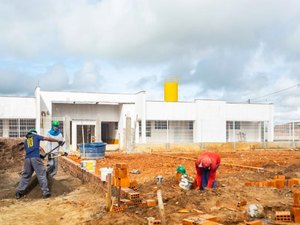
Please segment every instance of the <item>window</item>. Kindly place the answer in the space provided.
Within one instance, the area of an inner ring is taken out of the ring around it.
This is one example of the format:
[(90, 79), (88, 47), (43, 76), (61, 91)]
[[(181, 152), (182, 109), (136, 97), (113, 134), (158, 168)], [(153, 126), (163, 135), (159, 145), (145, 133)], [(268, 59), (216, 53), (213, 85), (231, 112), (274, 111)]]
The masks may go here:
[(189, 121), (188, 124), (188, 126), (189, 130), (193, 130), (193, 121)]
[(167, 121), (155, 121), (155, 129), (167, 129), (168, 128), (167, 125)]
[[(151, 121), (147, 121), (146, 124), (146, 137), (151, 137)], [(142, 126), (141, 121), (138, 121), (139, 131), (139, 135), (141, 138), (142, 132)]]
[(3, 120), (0, 120), (0, 136), (3, 137)]
[[(232, 131), (233, 127), (233, 121), (226, 121), (226, 125), (227, 129), (231, 129)], [(239, 130), (240, 128), (240, 123), (241, 122), (237, 121), (235, 123), (235, 130)]]
[(22, 137), (26, 136), (28, 130), (32, 128), (35, 128), (35, 119), (20, 119), (20, 137)]
[(141, 121), (138, 121), (139, 131), (139, 135), (141, 138)]
[(19, 132), (18, 119), (9, 119), (9, 137), (18, 137)]
[(146, 124), (146, 137), (151, 137), (151, 121), (147, 121)]

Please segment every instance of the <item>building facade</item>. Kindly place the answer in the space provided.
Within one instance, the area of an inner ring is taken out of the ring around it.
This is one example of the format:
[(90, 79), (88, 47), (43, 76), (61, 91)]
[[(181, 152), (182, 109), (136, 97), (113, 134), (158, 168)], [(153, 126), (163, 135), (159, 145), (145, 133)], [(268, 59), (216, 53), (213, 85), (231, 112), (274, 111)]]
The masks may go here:
[(146, 101), (146, 92), (142, 91), (134, 94), (118, 94), (71, 92), (53, 92), (43, 91), (37, 86), (34, 97), (0, 97), (0, 137), (24, 137), (29, 128), (35, 127), (41, 135), (46, 135), (51, 126), (51, 120), (58, 119), (68, 147), (73, 150), (77, 149), (78, 144), (96, 141), (115, 145), (121, 149), (132, 149), (133, 145), (153, 143), (197, 143), (220, 142), (273, 142), (273, 104), (267, 104), (229, 103), (225, 101), (207, 100), (196, 100), (189, 102)]

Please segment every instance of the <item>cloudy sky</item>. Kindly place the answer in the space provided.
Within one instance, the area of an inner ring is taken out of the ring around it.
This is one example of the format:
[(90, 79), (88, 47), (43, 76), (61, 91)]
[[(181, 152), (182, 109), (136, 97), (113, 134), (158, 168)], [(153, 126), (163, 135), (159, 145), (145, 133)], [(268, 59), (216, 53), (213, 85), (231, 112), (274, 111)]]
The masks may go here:
[(192, 101), (196, 99), (215, 99), (238, 102), (245, 102), (250, 98), (251, 102), (268, 103), (275, 103), (275, 121), (300, 120), (300, 45), (300, 1), (296, 0), (146, 0), (25, 0), (1, 0), (0, 5), (0, 95), (31, 96), (38, 82), (42, 90), (53, 91), (77, 91), (119, 93), (135, 93), (145, 89), (148, 100), (163, 100), (163, 84), (165, 80), (174, 79), (179, 80), (179, 101)]

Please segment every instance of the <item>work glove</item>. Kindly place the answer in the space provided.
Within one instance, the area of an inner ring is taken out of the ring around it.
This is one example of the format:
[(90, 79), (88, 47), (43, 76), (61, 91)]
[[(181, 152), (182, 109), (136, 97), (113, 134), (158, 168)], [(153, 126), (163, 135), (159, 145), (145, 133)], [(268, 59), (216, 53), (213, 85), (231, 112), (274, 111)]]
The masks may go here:
[(48, 161), (52, 159), (53, 159), (54, 154), (48, 154)]
[(68, 156), (68, 153), (67, 152), (63, 152), (65, 153), (61, 154), (61, 156)]
[(43, 159), (46, 157), (45, 155), (41, 154), (40, 153), (40, 158)]
[(58, 144), (61, 146), (63, 146), (65, 142), (63, 141), (58, 141)]

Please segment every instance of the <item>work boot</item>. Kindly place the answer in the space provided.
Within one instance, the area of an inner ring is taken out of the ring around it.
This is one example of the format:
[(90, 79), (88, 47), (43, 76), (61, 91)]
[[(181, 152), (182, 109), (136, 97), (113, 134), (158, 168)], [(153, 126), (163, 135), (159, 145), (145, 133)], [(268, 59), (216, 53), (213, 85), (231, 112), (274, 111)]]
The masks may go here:
[(43, 196), (44, 199), (51, 197), (51, 195), (52, 194), (48, 193), (44, 195)]
[(24, 196), (22, 193), (18, 192), (16, 192), (16, 199), (19, 199)]

